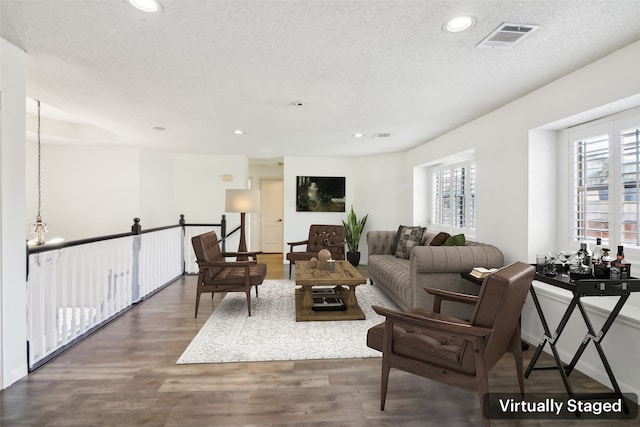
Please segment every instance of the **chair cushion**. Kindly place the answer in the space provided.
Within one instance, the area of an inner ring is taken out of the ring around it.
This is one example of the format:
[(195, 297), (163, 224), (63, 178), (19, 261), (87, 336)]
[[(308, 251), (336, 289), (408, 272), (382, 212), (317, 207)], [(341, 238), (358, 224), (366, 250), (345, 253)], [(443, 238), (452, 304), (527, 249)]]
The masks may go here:
[[(205, 285), (213, 284), (218, 285), (237, 285), (244, 281), (245, 273), (244, 267), (226, 267), (219, 270), (213, 278), (209, 280), (205, 280)], [(257, 263), (249, 267), (250, 281), (251, 285), (258, 285), (262, 283), (266, 274), (266, 264)]]
[[(466, 373), (473, 374), (475, 370), (473, 364), (462, 363), (462, 357), (466, 344), (464, 340), (431, 330), (419, 328), (406, 328), (395, 325), (394, 330), (394, 340), (393, 353), (416, 360), (438, 365), (447, 368)], [(367, 336), (367, 345), (382, 352), (382, 347), (384, 332), (384, 322), (369, 329)], [(466, 322), (422, 309), (417, 308), (407, 312), (412, 314), (430, 318), (444, 320), (456, 323), (467, 324)]]

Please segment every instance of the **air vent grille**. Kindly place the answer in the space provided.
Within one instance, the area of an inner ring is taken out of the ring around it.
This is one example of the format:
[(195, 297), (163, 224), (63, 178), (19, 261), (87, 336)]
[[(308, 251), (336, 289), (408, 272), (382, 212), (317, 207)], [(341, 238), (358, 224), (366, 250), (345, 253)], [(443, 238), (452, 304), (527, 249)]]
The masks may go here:
[(480, 48), (492, 48), (509, 49), (517, 43), (537, 30), (540, 26), (538, 25), (503, 23), (487, 37), (476, 46)]
[(391, 134), (389, 133), (376, 133), (374, 136), (374, 138), (387, 138), (391, 137)]

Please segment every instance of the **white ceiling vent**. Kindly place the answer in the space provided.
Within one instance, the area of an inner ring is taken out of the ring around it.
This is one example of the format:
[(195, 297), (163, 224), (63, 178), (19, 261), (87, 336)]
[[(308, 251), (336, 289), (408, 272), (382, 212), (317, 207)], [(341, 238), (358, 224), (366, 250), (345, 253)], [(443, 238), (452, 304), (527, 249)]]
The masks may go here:
[(540, 27), (539, 25), (521, 24), (503, 23), (494, 31), (476, 46), (480, 48), (495, 48), (508, 49), (510, 48), (535, 31)]
[(373, 135), (373, 138), (388, 138), (392, 135), (389, 133), (377, 133)]

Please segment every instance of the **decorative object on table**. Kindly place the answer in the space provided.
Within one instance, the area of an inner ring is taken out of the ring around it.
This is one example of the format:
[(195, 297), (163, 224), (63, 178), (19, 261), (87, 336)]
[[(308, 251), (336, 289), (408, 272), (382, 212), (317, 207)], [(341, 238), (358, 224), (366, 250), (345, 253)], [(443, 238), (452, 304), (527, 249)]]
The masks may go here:
[(585, 266), (591, 268), (592, 264), (592, 253), (588, 246), (589, 245), (585, 242), (580, 243), (580, 248), (577, 253), (577, 258), (579, 262), (580, 263)]
[(594, 265), (594, 277), (601, 279), (610, 279), (610, 269), (612, 260), (610, 254), (610, 248), (602, 248), (602, 256), (599, 263)]
[(568, 262), (573, 258), (575, 254), (563, 251), (559, 251), (557, 255), (557, 258), (560, 262), (562, 266), (561, 276), (564, 277), (569, 277), (569, 266)]
[(600, 237), (596, 238), (596, 244), (592, 252), (592, 266), (600, 262), (602, 257), (602, 240)]
[(548, 252), (544, 255), (536, 255), (536, 273), (540, 275), (551, 277), (555, 277), (557, 273), (555, 263), (555, 257)]
[(610, 273), (610, 279), (630, 279), (630, 265), (624, 258), (624, 250), (623, 246), (617, 246), (617, 252), (616, 259), (611, 262)]
[(327, 270), (330, 272), (334, 272), (335, 270), (335, 260), (331, 259), (330, 259), (326, 261)]
[(323, 249), (318, 252), (318, 268), (324, 270), (328, 269), (327, 268), (327, 261), (332, 258), (330, 250), (325, 249)]
[(313, 257), (309, 260), (311, 268), (317, 268), (318, 264), (318, 259), (315, 257)]
[[(227, 189), (225, 197), (225, 208), (226, 212), (239, 212), (241, 218), (240, 233), (240, 239), (238, 252), (247, 252), (246, 237), (246, 225), (245, 214), (248, 212), (260, 212), (260, 190), (242, 189)], [(246, 257), (238, 257), (238, 260), (246, 260)]]
[(297, 187), (296, 202), (296, 211), (321, 212), (345, 212), (345, 177), (325, 177), (297, 176), (296, 187)]
[[(590, 279), (593, 277), (590, 268), (583, 264), (579, 263), (574, 265), (570, 265), (570, 271), (569, 276), (571, 280), (579, 280)], [(546, 277), (552, 277), (551, 275)]]
[(342, 221), (346, 231), (346, 239), (348, 248), (347, 255), (347, 260), (354, 266), (358, 266), (360, 259), (360, 253), (358, 250), (360, 238), (368, 217), (368, 214), (364, 215), (360, 220), (358, 220), (352, 205), (347, 217), (347, 221)]
[(497, 268), (474, 267), (470, 273), (469, 274), (474, 277), (477, 278), (484, 278), (488, 276), (492, 273), (498, 270)]

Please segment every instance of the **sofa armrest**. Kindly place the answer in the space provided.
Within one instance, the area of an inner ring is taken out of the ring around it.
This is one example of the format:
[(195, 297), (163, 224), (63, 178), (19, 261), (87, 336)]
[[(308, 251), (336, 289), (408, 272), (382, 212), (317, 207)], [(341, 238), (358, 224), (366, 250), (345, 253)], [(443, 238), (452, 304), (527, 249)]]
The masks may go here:
[(390, 255), (395, 253), (394, 243), (397, 231), (369, 231), (367, 234), (367, 245), (368, 255)]
[(411, 255), (412, 272), (419, 273), (461, 273), (470, 272), (474, 267), (497, 268), (502, 267), (504, 260), (502, 252), (496, 246), (485, 244), (473, 244), (464, 246), (421, 246), (413, 248)]

